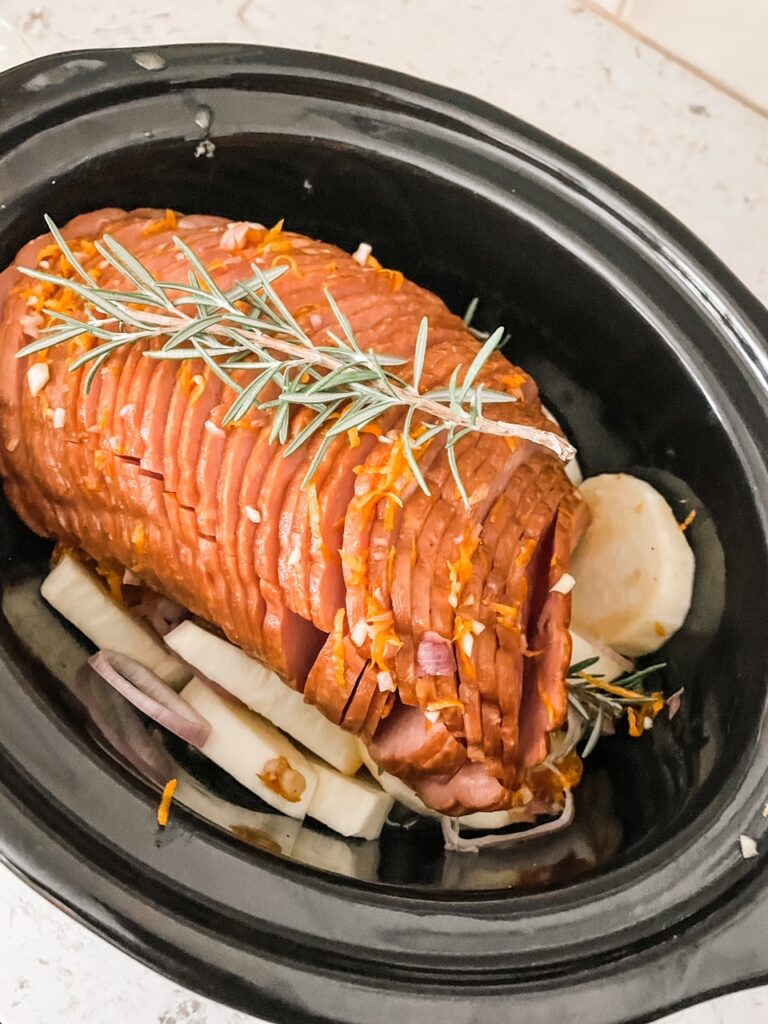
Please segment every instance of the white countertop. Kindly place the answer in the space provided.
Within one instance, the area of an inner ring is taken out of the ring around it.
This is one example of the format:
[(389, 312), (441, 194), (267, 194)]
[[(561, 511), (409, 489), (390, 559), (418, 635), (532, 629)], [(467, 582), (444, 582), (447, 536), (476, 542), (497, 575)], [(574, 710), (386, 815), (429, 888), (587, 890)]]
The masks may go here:
[[(320, 50), (384, 65), (471, 92), (510, 111), (589, 154), (646, 191), (693, 229), (768, 304), (768, 120), (570, 0), (381, 0), (376, 5), (354, 0), (102, 0), (2, 0), (1, 15), (24, 34), (33, 54), (83, 47), (145, 45), (190, 41), (238, 41)], [(255, 1020), (183, 990), (104, 943), (0, 868), (0, 1021), (5, 1024), (245, 1024)], [(768, 987), (721, 998), (670, 1017), (664, 1024), (763, 1024), (768, 1018)]]

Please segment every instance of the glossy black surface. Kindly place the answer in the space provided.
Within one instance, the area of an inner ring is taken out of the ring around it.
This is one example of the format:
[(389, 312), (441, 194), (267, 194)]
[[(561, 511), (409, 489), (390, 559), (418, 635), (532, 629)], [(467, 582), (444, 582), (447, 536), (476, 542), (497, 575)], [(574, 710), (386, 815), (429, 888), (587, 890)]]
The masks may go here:
[[(444, 857), (433, 828), (388, 828), (378, 848), (267, 819), (224, 779), (146, 730), (139, 718), (77, 671), (82, 652), (52, 616), (29, 605), (48, 551), (4, 511), (1, 542), (5, 584), (0, 667), (0, 823), (4, 856), (16, 869), (119, 945), (192, 986), (266, 1016), (289, 1020), (464, 1022), (488, 1014), (499, 1020), (615, 1022), (649, 1017), (663, 1008), (768, 974), (762, 934), (768, 914), (759, 898), (763, 861), (740, 858), (738, 834), (763, 838), (766, 783), (764, 612), (768, 595), (766, 353), (767, 314), (718, 262), (674, 221), (624, 184), (536, 131), (480, 103), (399, 76), (329, 58), (244, 47), (163, 48), (164, 68), (146, 72), (127, 51), (49, 57), (0, 76), (0, 263), (8, 262), (49, 211), (58, 221), (98, 205), (158, 205), (269, 222), (285, 215), (290, 227), (354, 248), (364, 238), (382, 261), (440, 293), (458, 312), (479, 295), (479, 327), (509, 326), (511, 356), (535, 375), (550, 406), (567, 423), (587, 473), (631, 467), (661, 486), (679, 512), (699, 510), (690, 534), (699, 565), (694, 607), (686, 627), (666, 650), (670, 686), (686, 685), (684, 711), (637, 742), (607, 741), (591, 763), (575, 832), (504, 855)], [(152, 830), (156, 791), (177, 756), (206, 789), (191, 783), (165, 834)], [(213, 156), (198, 155), (200, 110), (208, 111)]]

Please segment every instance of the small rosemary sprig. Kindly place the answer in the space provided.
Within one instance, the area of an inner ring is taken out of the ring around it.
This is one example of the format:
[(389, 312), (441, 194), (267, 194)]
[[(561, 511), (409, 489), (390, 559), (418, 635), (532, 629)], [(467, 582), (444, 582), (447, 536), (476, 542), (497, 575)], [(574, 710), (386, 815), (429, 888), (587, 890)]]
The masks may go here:
[[(89, 389), (95, 374), (117, 347), (145, 339), (166, 338), (162, 348), (145, 352), (152, 359), (201, 358), (236, 395), (224, 419), (225, 424), (242, 418), (252, 407), (273, 412), (271, 440), (287, 443), (291, 413), (300, 404), (315, 414), (285, 449), (286, 456), (299, 448), (325, 425), (325, 435), (303, 481), (308, 484), (335, 437), (349, 430), (363, 428), (393, 408), (404, 408), (403, 451), (419, 485), (429, 493), (415, 452), (443, 432), (451, 469), (464, 504), (470, 504), (458, 468), (454, 447), (461, 438), (474, 431), (527, 440), (547, 447), (564, 460), (571, 458), (575, 449), (557, 434), (521, 424), (493, 420), (483, 415), (485, 405), (514, 402), (516, 397), (474, 382), (502, 340), (503, 328), (496, 329), (479, 348), (468, 368), (457, 366), (446, 386), (420, 391), (430, 329), (426, 316), (422, 319), (417, 336), (410, 382), (394, 371), (408, 360), (362, 348), (350, 323), (328, 290), (324, 291), (339, 330), (326, 332), (331, 343), (317, 346), (302, 329), (272, 286), (288, 267), (263, 270), (252, 263), (252, 277), (223, 292), (193, 250), (178, 237), (173, 240), (188, 264), (188, 284), (159, 281), (138, 259), (108, 234), (94, 244), (99, 254), (131, 284), (132, 291), (100, 288), (89, 276), (53, 221), (46, 216), (48, 228), (79, 279), (63, 278), (34, 268), (18, 268), (29, 277), (70, 289), (84, 301), (84, 321), (60, 311), (42, 308), (54, 323), (16, 354), (21, 358), (88, 333), (101, 342), (72, 361), (71, 371), (91, 362), (85, 386)], [(239, 370), (253, 371), (253, 380), (242, 386), (232, 375)], [(237, 304), (245, 302), (247, 313)]]
[(606, 724), (617, 720), (631, 711), (645, 715), (651, 710), (651, 716), (668, 702), (660, 692), (647, 693), (642, 690), (641, 685), (646, 677), (665, 668), (667, 663), (660, 663), (638, 671), (610, 683), (605, 682), (600, 675), (591, 675), (588, 670), (600, 660), (595, 655), (571, 666), (567, 676), (569, 702), (583, 720), (585, 728), (590, 728), (589, 736), (581, 752), (582, 757), (588, 756), (594, 748)]

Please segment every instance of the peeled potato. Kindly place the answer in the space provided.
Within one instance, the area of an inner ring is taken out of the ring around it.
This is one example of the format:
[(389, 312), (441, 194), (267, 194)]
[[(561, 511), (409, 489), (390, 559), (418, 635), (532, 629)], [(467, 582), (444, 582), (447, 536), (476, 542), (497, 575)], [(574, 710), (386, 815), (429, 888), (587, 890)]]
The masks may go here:
[(360, 767), (361, 761), (354, 736), (328, 720), (316, 707), (304, 702), (302, 694), (285, 685), (274, 673), (247, 655), (239, 648), (189, 621), (185, 621), (165, 636), (165, 643), (189, 665), (224, 688), (247, 706), (345, 774), (354, 775)]
[(152, 671), (177, 691), (189, 680), (191, 673), (181, 661), (168, 651), (161, 641), (109, 595), (92, 572), (73, 557), (65, 554), (51, 571), (41, 586), (41, 593), (45, 600), (98, 647), (107, 648), (131, 657)]
[(230, 703), (197, 678), (193, 678), (182, 691), (182, 697), (211, 724), (211, 733), (201, 750), (203, 754), (275, 809), (294, 818), (304, 819), (316, 787), (315, 773), (303, 755), (272, 725), (248, 709)]
[(584, 481), (581, 492), (592, 514), (592, 521), (574, 554), (571, 571), (574, 578), (572, 624), (574, 629), (600, 638), (602, 643), (628, 657), (635, 657), (655, 651), (683, 624), (691, 603), (695, 565), (693, 553), (667, 501), (649, 483), (625, 474), (604, 474)]

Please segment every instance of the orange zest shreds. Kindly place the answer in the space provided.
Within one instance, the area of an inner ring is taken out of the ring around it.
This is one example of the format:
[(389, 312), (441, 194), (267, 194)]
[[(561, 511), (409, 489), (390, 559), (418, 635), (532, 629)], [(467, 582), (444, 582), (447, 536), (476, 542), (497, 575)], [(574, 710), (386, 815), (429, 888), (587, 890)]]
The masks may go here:
[(667, 631), (665, 627), (661, 623), (657, 621), (654, 625), (654, 629), (656, 633), (659, 637), (667, 637)]
[(270, 242), (264, 242), (259, 248), (265, 253), (272, 253), (287, 254), (291, 252), (292, 246), (291, 242), (286, 240), (277, 240)]
[(340, 688), (344, 688), (345, 684), (345, 663), (344, 640), (344, 633), (343, 629), (345, 616), (345, 609), (342, 607), (337, 610), (334, 618), (333, 635), (333, 653), (336, 681)]
[(302, 306), (295, 310), (293, 314), (294, 319), (298, 320), (304, 316), (308, 316), (319, 309), (316, 303), (311, 303)]
[(509, 390), (517, 390), (525, 383), (526, 379), (525, 374), (518, 372), (519, 373), (507, 374), (501, 377), (501, 381)]
[(461, 538), (459, 546), (459, 555), (455, 561), (447, 563), (450, 585), (448, 601), (449, 605), (454, 608), (458, 607), (463, 589), (472, 576), (472, 560), (479, 544), (479, 534), (475, 532)]
[(338, 261), (332, 260), (325, 264), (323, 268), (325, 270), (332, 273), (338, 271)]
[(348, 586), (356, 587), (363, 586), (366, 582), (368, 573), (367, 550), (363, 556), (359, 556), (346, 552), (342, 548), (339, 552), (342, 562), (347, 569), (346, 577)]
[(157, 823), (161, 828), (165, 828), (169, 822), (171, 806), (172, 801), (176, 791), (178, 782), (176, 778), (172, 778), (165, 785), (157, 811), (156, 816)]
[(192, 376), (190, 364), (188, 360), (182, 360), (176, 374), (178, 382), (181, 388), (188, 393), (192, 385), (191, 384), (191, 378)]
[(393, 544), (389, 549), (387, 559), (387, 580), (388, 588), (391, 592), (393, 584), (394, 574), (394, 564), (396, 553), (396, 548)]
[(497, 614), (497, 624), (504, 628), (515, 631), (517, 630), (517, 621), (519, 617), (520, 608), (506, 604), (498, 603), (492, 603), (491, 607)]
[(535, 650), (525, 650), (522, 652), (524, 657), (529, 658), (534, 658), (539, 656), (543, 653), (543, 649), (537, 649)]
[(71, 312), (76, 310), (76, 297), (71, 288), (66, 287), (60, 290), (58, 298), (52, 298), (46, 303), (46, 307), (56, 312)]
[[(453, 639), (459, 662), (467, 678), (475, 679), (475, 671), (471, 655), (473, 647), (475, 630), (474, 625), (475, 620), (456, 614), (454, 621), (454, 630)], [(465, 648), (469, 647), (469, 651)]]
[(132, 531), (131, 540), (132, 544), (139, 553), (145, 551), (146, 547), (146, 532), (144, 526), (141, 522), (138, 522)]
[(366, 260), (366, 265), (378, 271), (383, 269), (381, 263), (371, 254), (369, 254)]
[(122, 604), (123, 602), (122, 579), (121, 575), (114, 570), (100, 563), (96, 565), (96, 570), (99, 575), (103, 577), (109, 589), (111, 596), (115, 602)]
[(256, 227), (250, 226), (246, 233), (242, 248), (251, 247), (260, 247), (267, 235), (267, 229), (260, 227)]
[(103, 473), (109, 468), (109, 458), (107, 452), (102, 449), (97, 449), (94, 453), (93, 459), (96, 469)]
[(389, 534), (393, 531), (395, 526), (397, 505), (388, 499), (384, 514), (384, 528)]
[(429, 702), (426, 706), (425, 710), (432, 713), (452, 708), (457, 708), (464, 712), (464, 703), (458, 699), (454, 698), (446, 698)]
[(196, 374), (191, 377), (192, 388), (189, 394), (190, 403), (196, 402), (202, 395), (205, 389), (205, 379), (203, 375), (200, 374)]
[(176, 213), (172, 210), (166, 208), (165, 215), (162, 219), (151, 221), (143, 230), (142, 234), (145, 236), (150, 236), (167, 231), (176, 230), (178, 223)]
[(72, 339), (67, 343), (67, 350), (70, 354), (75, 355), (82, 353), (91, 347), (95, 339), (90, 333), (85, 332)]
[(565, 789), (573, 789), (580, 783), (583, 773), (583, 761), (576, 751), (572, 750), (557, 762), (557, 772)]
[(529, 538), (522, 545), (515, 561), (518, 566), (523, 566), (528, 563), (536, 548), (538, 542), (533, 538)]
[(268, 244), (279, 238), (283, 231), (284, 223), (284, 218), (281, 219), (268, 229), (264, 237), (264, 243)]
[(697, 511), (695, 509), (690, 511), (687, 516), (679, 525), (680, 531), (685, 532), (688, 528), (694, 521), (697, 515)]
[(642, 709), (630, 708), (628, 710), (629, 735), (635, 738), (642, 736), (645, 730), (644, 721), (645, 716)]
[(52, 258), (60, 258), (62, 253), (57, 242), (53, 242), (45, 246), (38, 252), (37, 259), (37, 264), (39, 267), (41, 260), (48, 260)]
[(599, 689), (619, 697), (631, 699), (637, 702), (642, 702), (644, 715), (652, 717), (662, 710), (665, 705), (665, 700), (662, 693), (658, 691), (646, 695), (620, 686), (616, 684), (607, 682), (586, 672), (579, 672), (578, 676)]
[(489, 522), (494, 525), (502, 509), (504, 498), (505, 497), (501, 496), (494, 502), (489, 514)]
[(369, 423), (359, 429), (361, 433), (371, 434), (376, 437), (380, 437), (382, 433), (381, 428), (377, 424), (373, 423)]
[(389, 671), (389, 659), (403, 646), (403, 642), (396, 633), (394, 627), (394, 617), (392, 611), (383, 607), (375, 595), (368, 595), (366, 603), (366, 621), (368, 625), (368, 632), (371, 642), (371, 662), (380, 671)]
[[(403, 503), (401, 493), (412, 479), (412, 471), (404, 452), (402, 437), (398, 437), (391, 445), (386, 463), (380, 466), (364, 464), (354, 467), (354, 472), (359, 476), (363, 475), (380, 478), (376, 483), (372, 483), (370, 489), (363, 494), (356, 495), (350, 507), (362, 509), (367, 505), (385, 499), (392, 505), (402, 507)], [(389, 530), (394, 527), (396, 509), (392, 508), (385, 513)], [(416, 453), (417, 460), (426, 449), (426, 446)]]
[(360, 445), (359, 429), (353, 427), (346, 431), (347, 437), (348, 445), (352, 450)]
[[(274, 268), (283, 265), (288, 266), (294, 274), (299, 277), (303, 276), (300, 272), (295, 258), (286, 252), (278, 255), (272, 260), (271, 266)], [(279, 243), (282, 245), (287, 245), (290, 249), (290, 243)]]
[(511, 452), (517, 451), (518, 445), (518, 439), (511, 436), (507, 436), (503, 439), (506, 441), (507, 445)]
[[(402, 287), (404, 282), (404, 276), (401, 271), (377, 267), (378, 272), (383, 276), (389, 280), (390, 287), (393, 292), (399, 291)], [(369, 257), (369, 263), (373, 258), (374, 257)]]
[(321, 525), (321, 513), (317, 489), (313, 482), (307, 488), (310, 529), (314, 537), (320, 541), (323, 559), (327, 562), (336, 559), (333, 553), (323, 540)]
[(213, 272), (217, 270), (222, 269), (227, 266), (226, 260), (218, 258), (214, 260), (208, 264), (206, 268), (209, 272)]

